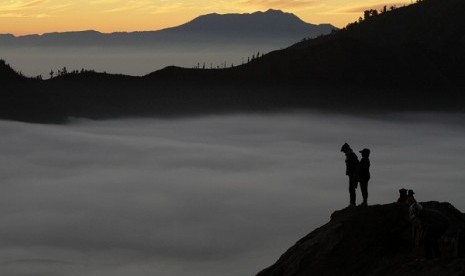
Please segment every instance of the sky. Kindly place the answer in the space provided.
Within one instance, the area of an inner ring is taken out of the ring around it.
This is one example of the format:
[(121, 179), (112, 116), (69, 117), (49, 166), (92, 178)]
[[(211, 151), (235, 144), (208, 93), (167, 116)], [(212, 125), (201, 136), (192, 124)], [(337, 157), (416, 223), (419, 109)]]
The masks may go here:
[[(369, 205), (396, 202), (399, 188), (414, 189), (418, 201), (447, 201), (463, 212), (465, 205), (464, 171), (465, 155), (465, 116), (455, 114), (386, 114), (381, 118), (367, 116), (363, 118), (330, 114), (295, 113), (289, 114), (207, 116), (172, 120), (150, 119), (134, 119), (99, 121), (73, 120), (69, 125), (42, 125), (0, 120), (0, 173), (2, 177), (0, 199), (0, 275), (17, 276), (33, 275), (62, 276), (152, 276), (226, 276), (253, 275), (271, 264), (300, 238), (329, 221), (331, 213), (346, 207), (349, 203), (348, 180), (345, 174), (345, 156), (339, 150), (346, 141), (357, 151), (366, 147), (371, 149), (371, 179), (369, 183)], [(362, 200), (357, 189), (358, 204)]]
[(358, 18), (364, 10), (371, 8), (380, 8), (385, 5), (389, 6), (409, 4), (413, 1), (399, 0), (382, 1), (378, 0), (258, 0), (180, 0), (176, 1), (168, 0), (5, 0), (0, 0), (0, 34), (8, 33), (19, 35), (53, 32), (92, 30), (104, 32), (155, 30), (179, 25), (187, 22), (202, 14), (217, 13), (248, 13), (270, 9), (278, 9), (295, 14), (305, 21), (311, 23), (330, 23), (338, 27), (342, 27)]

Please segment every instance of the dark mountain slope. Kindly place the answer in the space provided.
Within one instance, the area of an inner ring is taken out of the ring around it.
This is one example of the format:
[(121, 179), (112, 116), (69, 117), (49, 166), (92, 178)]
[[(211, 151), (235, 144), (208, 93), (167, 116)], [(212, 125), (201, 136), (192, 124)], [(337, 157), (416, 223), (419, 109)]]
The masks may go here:
[(423, 253), (421, 249), (415, 249), (412, 234), (411, 225), (408, 219), (408, 208), (404, 205), (393, 204), (364, 207), (348, 208), (334, 213), (327, 224), (315, 230), (299, 241), (280, 257), (276, 263), (258, 274), (257, 276), (277, 276), (330, 275), (461, 275), (465, 273), (463, 252), (465, 243), (463, 235), (465, 228), (465, 218), (463, 214), (448, 203), (428, 202), (422, 204), (428, 208), (438, 210), (446, 216), (450, 223), (450, 227), (441, 240), (441, 247), (444, 255), (442, 259), (429, 261), (419, 260), (423, 258)]
[(24, 121), (50, 123), (60, 123), (65, 120), (64, 111), (65, 106), (62, 106), (55, 101), (56, 92), (43, 90), (43, 81), (36, 79), (27, 78), (15, 71), (4, 61), (0, 59), (0, 118), (5, 119), (10, 119)]
[[(401, 87), (410, 89), (465, 86), (465, 25), (463, 18), (465, 11), (465, 0), (425, 0), (415, 4), (367, 18), (363, 22), (352, 24), (346, 28), (333, 34), (302, 42), (283, 50), (272, 52), (247, 64), (222, 72), (223, 78), (228, 79), (310, 83), (322, 86), (352, 86), (377, 88), (382, 87)], [(201, 75), (205, 78), (207, 73), (196, 71), (186, 71), (170, 69), (172, 75), (193, 79)], [(157, 72), (150, 77), (162, 76), (167, 77), (166, 73)]]
[(391, 13), (382, 14), (368, 19), (369, 24), (360, 24), (350, 27), (352, 32), (351, 36), (365, 42), (370, 42), (378, 44), (399, 45), (409, 47), (419, 47), (419, 49), (426, 49), (443, 53), (448, 51), (450, 55), (465, 56), (465, 39), (463, 13), (465, 9), (465, 2), (458, 0), (425, 0), (416, 4), (395, 10)]
[(299, 43), (285, 50), (274, 52), (241, 69), (256, 77), (269, 78), (277, 77), (322, 82), (359, 84), (357, 85), (396, 86), (402, 85), (419, 86), (464, 84), (465, 76), (464, 66), (465, 62), (465, 24), (463, 18), (465, 11), (465, 1), (457, 0), (426, 0), (419, 3), (371, 17), (358, 24), (353, 24), (346, 29), (331, 35), (312, 40)]
[(5, 85), (13, 81), (19, 81), (23, 80), (23, 81), (27, 79), (17, 72), (8, 64), (3, 60), (0, 60), (0, 84)]
[(210, 113), (279, 111), (293, 109), (322, 109), (340, 112), (433, 111), (464, 112), (465, 60), (463, 53), (465, 28), (461, 14), (465, 14), (465, 0), (425, 0), (419, 3), (375, 16), (333, 34), (302, 42), (283, 50), (273, 52), (241, 66), (223, 69), (193, 69), (170, 67), (141, 77), (101, 74), (89, 72), (68, 74), (44, 81), (29, 79), (23, 80), (17, 85), (0, 91), (2, 99), (0, 103), (1, 118), (25, 120), (30, 121), (65, 120), (69, 117), (108, 118), (127, 116), (187, 116)]

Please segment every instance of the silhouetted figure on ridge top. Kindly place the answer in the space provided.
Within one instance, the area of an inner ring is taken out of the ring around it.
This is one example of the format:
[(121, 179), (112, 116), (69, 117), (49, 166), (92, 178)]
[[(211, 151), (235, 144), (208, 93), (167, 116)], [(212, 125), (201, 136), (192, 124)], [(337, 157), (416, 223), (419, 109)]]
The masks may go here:
[(365, 206), (367, 205), (368, 193), (368, 183), (371, 177), (370, 172), (370, 159), (369, 161), (370, 150), (366, 148), (360, 151), (362, 155), (362, 159), (360, 160), (358, 174), (358, 179), (360, 183), (361, 193), (362, 193), (363, 201), (361, 205)]
[(341, 152), (344, 152), (346, 156), (346, 174), (349, 178), (349, 187), (350, 201), (350, 205), (348, 206), (354, 207), (356, 202), (356, 190), (358, 183), (358, 173), (359, 161), (357, 156), (353, 151), (350, 146), (346, 143), (341, 147)]

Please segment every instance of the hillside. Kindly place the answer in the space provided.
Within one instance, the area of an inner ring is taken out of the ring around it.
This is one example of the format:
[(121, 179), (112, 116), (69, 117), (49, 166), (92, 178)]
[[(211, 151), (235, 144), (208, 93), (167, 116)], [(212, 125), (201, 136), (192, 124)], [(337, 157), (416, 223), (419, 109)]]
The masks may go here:
[[(296, 83), (309, 83), (323, 87), (332, 86), (348, 87), (347, 86), (386, 88), (427, 89), (434, 87), (461, 87), (465, 85), (465, 24), (463, 17), (465, 13), (465, 2), (460, 0), (425, 0), (414, 4), (385, 12), (350, 25), (346, 28), (332, 34), (298, 43), (286, 49), (275, 51), (244, 65), (222, 72), (222, 78), (231, 79), (285, 82)], [(192, 79), (209, 76), (206, 72), (169, 68), (170, 75), (163, 71), (150, 74), (155, 78), (162, 78), (174, 76)], [(210, 72), (212, 79), (218, 77), (218, 72)]]
[[(298, 43), (286, 49), (273, 52), (244, 66), (236, 68), (227, 74), (250, 79), (296, 81), (310, 82), (322, 85), (330, 84), (387, 87), (405, 86), (414, 87), (449, 86), (465, 86), (465, 22), (462, 17), (465, 12), (465, 2), (460, 0), (425, 0), (418, 3), (369, 17), (358, 23), (351, 24), (346, 28), (333, 34)], [(189, 72), (191, 78), (195, 78), (195, 72)]]
[(303, 21), (293, 14), (287, 13), (277, 10), (269, 10), (265, 12), (257, 12), (250, 14), (209, 14), (201, 16), (179, 26), (153, 31), (102, 33), (92, 30), (57, 33), (46, 33), (42, 35), (36, 35), (14, 36), (10, 34), (0, 35), (0, 47), (25, 46), (48, 47), (67, 46), (71, 47), (98, 46), (137, 46), (142, 47), (165, 46), (173, 47), (173, 43), (180, 47), (187, 47), (198, 44), (211, 44), (210, 46), (220, 43), (236, 43), (241, 44), (254, 43), (287, 45), (299, 41), (304, 38), (317, 36), (330, 33), (335, 27), (329, 24), (314, 25)]
[(413, 86), (450, 85), (465, 85), (465, 22), (462, 17), (465, 12), (465, 2), (460, 0), (425, 0), (415, 4), (400, 8), (367, 18), (359, 23), (351, 24), (345, 29), (335, 34), (297, 44), (287, 49), (274, 52), (250, 65), (246, 70), (258, 77), (280, 76), (281, 78), (302, 79), (323, 82), (349, 83), (361, 85), (392, 86), (406, 85)]
[[(141, 77), (134, 77), (91, 72), (73, 72), (60, 75), (48, 80), (24, 79), (10, 89), (1, 90), (0, 117), (7, 119), (47, 122), (64, 121), (69, 117), (82, 117), (98, 119), (132, 116), (185, 116), (237, 112), (269, 112), (306, 109), (364, 113), (392, 111), (431, 111), (464, 112), (465, 60), (465, 22), (462, 17), (465, 12), (465, 0), (425, 0), (418, 3), (373, 16), (335, 33), (299, 43), (288, 48), (257, 57), (240, 66), (210, 69), (169, 67)], [(5, 76), (3, 82), (13, 81), (14, 77)], [(212, 19), (208, 16), (200, 21)]]
[(3, 60), (0, 60), (0, 76), (1, 76), (0, 80), (0, 84), (4, 84), (5, 85), (11, 81), (17, 81), (26, 79), (27, 78), (23, 77), (17, 72), (9, 65)]
[(335, 275), (426, 275), (464, 275), (465, 247), (464, 233), (465, 229), (465, 215), (448, 203), (429, 202), (422, 203), (424, 207), (440, 211), (449, 221), (450, 225), (446, 233), (441, 239), (440, 244), (443, 254), (443, 258), (432, 260), (424, 260), (422, 248), (415, 248), (411, 228), (411, 224), (408, 219), (408, 206), (395, 204), (348, 208), (333, 213), (330, 222), (315, 230), (300, 240), (279, 258), (276, 263), (260, 272), (256, 276), (272, 276)]

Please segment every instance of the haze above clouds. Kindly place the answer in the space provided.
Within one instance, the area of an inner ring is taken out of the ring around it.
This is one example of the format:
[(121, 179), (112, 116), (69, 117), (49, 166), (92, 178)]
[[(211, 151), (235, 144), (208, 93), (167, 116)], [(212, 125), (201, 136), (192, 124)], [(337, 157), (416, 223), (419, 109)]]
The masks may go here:
[(277, 44), (271, 45), (223, 45), (216, 46), (212, 45), (195, 48), (189, 47), (184, 51), (181, 47), (173, 47), (169, 49), (163, 47), (147, 49), (135, 47), (112, 47), (108, 48), (88, 47), (77, 48), (71, 47), (65, 47), (43, 48), (39, 47), (23, 48), (1, 48), (2, 53), (0, 58), (6, 60), (15, 70), (20, 71), (27, 76), (32, 77), (42, 75), (44, 79), (48, 77), (51, 70), (56, 72), (64, 67), (69, 71), (85, 69), (100, 72), (138, 76), (142, 76), (172, 65), (190, 68), (205, 64), (206, 68), (212, 68), (223, 67), (225, 62), (228, 68), (232, 65), (240, 65), (258, 52), (265, 53), (287, 46)]
[(419, 201), (448, 201), (464, 211), (465, 147), (464, 116), (435, 114), (395, 115), (369, 119), (323, 114), (283, 114), (268, 116), (253, 115), (206, 117), (174, 120), (136, 119), (104, 121), (76, 121), (67, 126), (27, 124), (0, 120), (0, 170), (2, 190), (0, 194), (0, 274), (5, 275), (219, 275), (252, 275), (271, 264), (298, 239), (328, 221), (331, 213), (348, 205), (348, 188), (341, 145), (347, 141), (357, 150), (367, 147), (372, 149), (372, 179), (369, 186), (370, 204), (395, 202), (400, 187), (413, 188)]

